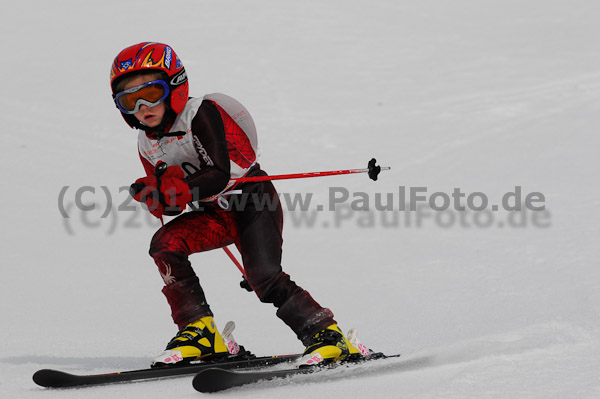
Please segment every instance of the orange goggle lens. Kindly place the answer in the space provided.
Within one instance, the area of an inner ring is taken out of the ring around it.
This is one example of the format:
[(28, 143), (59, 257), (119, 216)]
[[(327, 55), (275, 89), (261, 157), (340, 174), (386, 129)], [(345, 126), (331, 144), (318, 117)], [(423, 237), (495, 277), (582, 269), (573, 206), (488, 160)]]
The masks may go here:
[(146, 105), (150, 107), (156, 106), (165, 100), (169, 93), (169, 85), (164, 81), (159, 80), (155, 81), (151, 81), (135, 87), (119, 92), (115, 97), (115, 102), (120, 111), (126, 114), (133, 114), (137, 113), (142, 105)]

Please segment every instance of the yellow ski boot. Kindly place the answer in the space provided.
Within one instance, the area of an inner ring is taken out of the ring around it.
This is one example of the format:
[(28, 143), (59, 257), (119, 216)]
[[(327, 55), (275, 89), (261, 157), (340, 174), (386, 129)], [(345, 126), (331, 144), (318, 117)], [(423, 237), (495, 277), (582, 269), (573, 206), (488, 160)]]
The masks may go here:
[(356, 338), (355, 330), (351, 330), (354, 343), (360, 345), (361, 351), (348, 340), (340, 330), (337, 324), (333, 324), (318, 333), (310, 339), (303, 356), (299, 362), (299, 367), (308, 366), (323, 365), (340, 361), (341, 360), (359, 358), (366, 355), (363, 349), (364, 345), (360, 344)]
[(188, 363), (194, 360), (206, 359), (208, 358), (212, 359), (226, 356), (230, 354), (226, 345), (214, 322), (213, 317), (207, 316), (184, 327), (178, 333), (168, 344), (164, 352), (152, 360), (152, 367), (158, 367), (177, 364), (183, 364)]

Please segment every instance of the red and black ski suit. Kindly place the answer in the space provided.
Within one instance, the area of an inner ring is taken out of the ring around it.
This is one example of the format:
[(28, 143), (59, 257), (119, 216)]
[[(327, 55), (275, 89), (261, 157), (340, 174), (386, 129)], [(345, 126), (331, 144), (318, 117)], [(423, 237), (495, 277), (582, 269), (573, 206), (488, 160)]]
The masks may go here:
[[(283, 215), (275, 187), (270, 181), (238, 184), (235, 189), (242, 190), (242, 194), (230, 194), (228, 202), (245, 205), (222, 209), (216, 201), (200, 202), (202, 209), (182, 214), (164, 225), (152, 238), (150, 252), (166, 284), (162, 290), (171, 307), (173, 320), (180, 328), (203, 317), (213, 315), (199, 281), (187, 257), (192, 254), (235, 244), (241, 254), (248, 282), (262, 303), (273, 303), (277, 310), (277, 316), (287, 324), (303, 342), (335, 322), (331, 310), (320, 306), (308, 293), (291, 280), (281, 268)], [(144, 132), (140, 132), (140, 155), (147, 174), (151, 176), (158, 161), (181, 166), (186, 175), (185, 179), (196, 199), (212, 198), (225, 190), (230, 180), (232, 167), (238, 165), (247, 170), (246, 176), (267, 175), (255, 162), (256, 157), (244, 132), (228, 113), (213, 100), (190, 99), (186, 108), (177, 118), (189, 118), (185, 135), (154, 140)], [(263, 195), (268, 196), (273, 206), (256, 203)], [(190, 148), (196, 149), (195, 162), (190, 161)], [(176, 132), (181, 126), (170, 128)]]

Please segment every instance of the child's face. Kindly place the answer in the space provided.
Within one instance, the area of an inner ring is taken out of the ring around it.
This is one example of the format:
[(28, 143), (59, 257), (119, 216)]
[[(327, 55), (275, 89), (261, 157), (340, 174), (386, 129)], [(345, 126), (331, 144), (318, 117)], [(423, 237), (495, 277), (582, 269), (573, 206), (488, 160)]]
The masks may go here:
[[(165, 103), (162, 102), (154, 107), (150, 107), (146, 105), (142, 105), (137, 113), (133, 114), (137, 119), (146, 126), (153, 127), (159, 126), (165, 113)], [(141, 75), (133, 78), (125, 83), (123, 90), (125, 90), (157, 79), (155, 76), (149, 75), (145, 76)]]

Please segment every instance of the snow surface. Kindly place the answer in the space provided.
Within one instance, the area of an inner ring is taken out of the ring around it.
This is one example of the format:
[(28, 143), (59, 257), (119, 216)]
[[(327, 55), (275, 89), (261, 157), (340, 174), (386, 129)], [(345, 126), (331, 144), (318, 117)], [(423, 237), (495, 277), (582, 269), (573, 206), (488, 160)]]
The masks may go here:
[[(120, 190), (143, 173), (136, 152), (136, 134), (126, 127), (112, 104), (107, 78), (111, 61), (123, 47), (151, 39), (173, 45), (190, 75), (192, 96), (221, 91), (241, 100), (251, 111), (258, 125), (263, 167), (272, 174), (363, 167), (372, 156), (393, 168), (375, 183), (360, 175), (278, 182), (280, 192), (311, 193), (326, 204), (329, 187), (344, 187), (350, 192), (398, 193), (399, 187), (427, 187), (429, 192), (484, 192), (492, 203), (515, 187), (545, 194), (545, 213), (518, 213), (519, 227), (509, 226), (507, 213), (497, 212), (492, 226), (480, 227), (437, 217), (474, 217), (473, 213), (429, 214), (422, 224), (383, 225), (384, 212), (342, 214), (322, 211), (313, 227), (293, 223), (299, 213), (287, 213), (283, 267), (322, 304), (333, 309), (342, 328), (358, 327), (362, 341), (377, 350), (405, 355), (396, 361), (366, 365), (349, 378), (323, 377), (257, 385), (225, 393), (218, 397), (437, 398), (600, 398), (599, 156), (600, 100), (599, 2), (591, 0), (315, 1), (74, 1), (3, 0), (0, 21), (3, 83), (0, 91), (3, 152), (0, 242), (2, 246), (0, 392), (1, 398), (198, 398), (189, 378), (62, 391), (42, 390), (30, 378), (39, 368), (58, 368), (80, 374), (144, 367), (175, 333), (154, 264), (146, 252), (156, 225), (141, 212), (113, 211), (101, 218), (108, 202), (123, 205), (128, 195)], [(291, 332), (274, 315), (275, 310), (238, 288), (239, 274), (221, 250), (191, 257), (221, 326), (229, 319), (237, 321), (236, 339), (258, 354), (287, 353), (303, 350)], [(83, 204), (97, 204), (96, 210), (83, 212), (74, 203), (78, 187), (96, 187), (96, 193), (83, 193)], [(60, 203), (71, 218), (61, 217)]]

